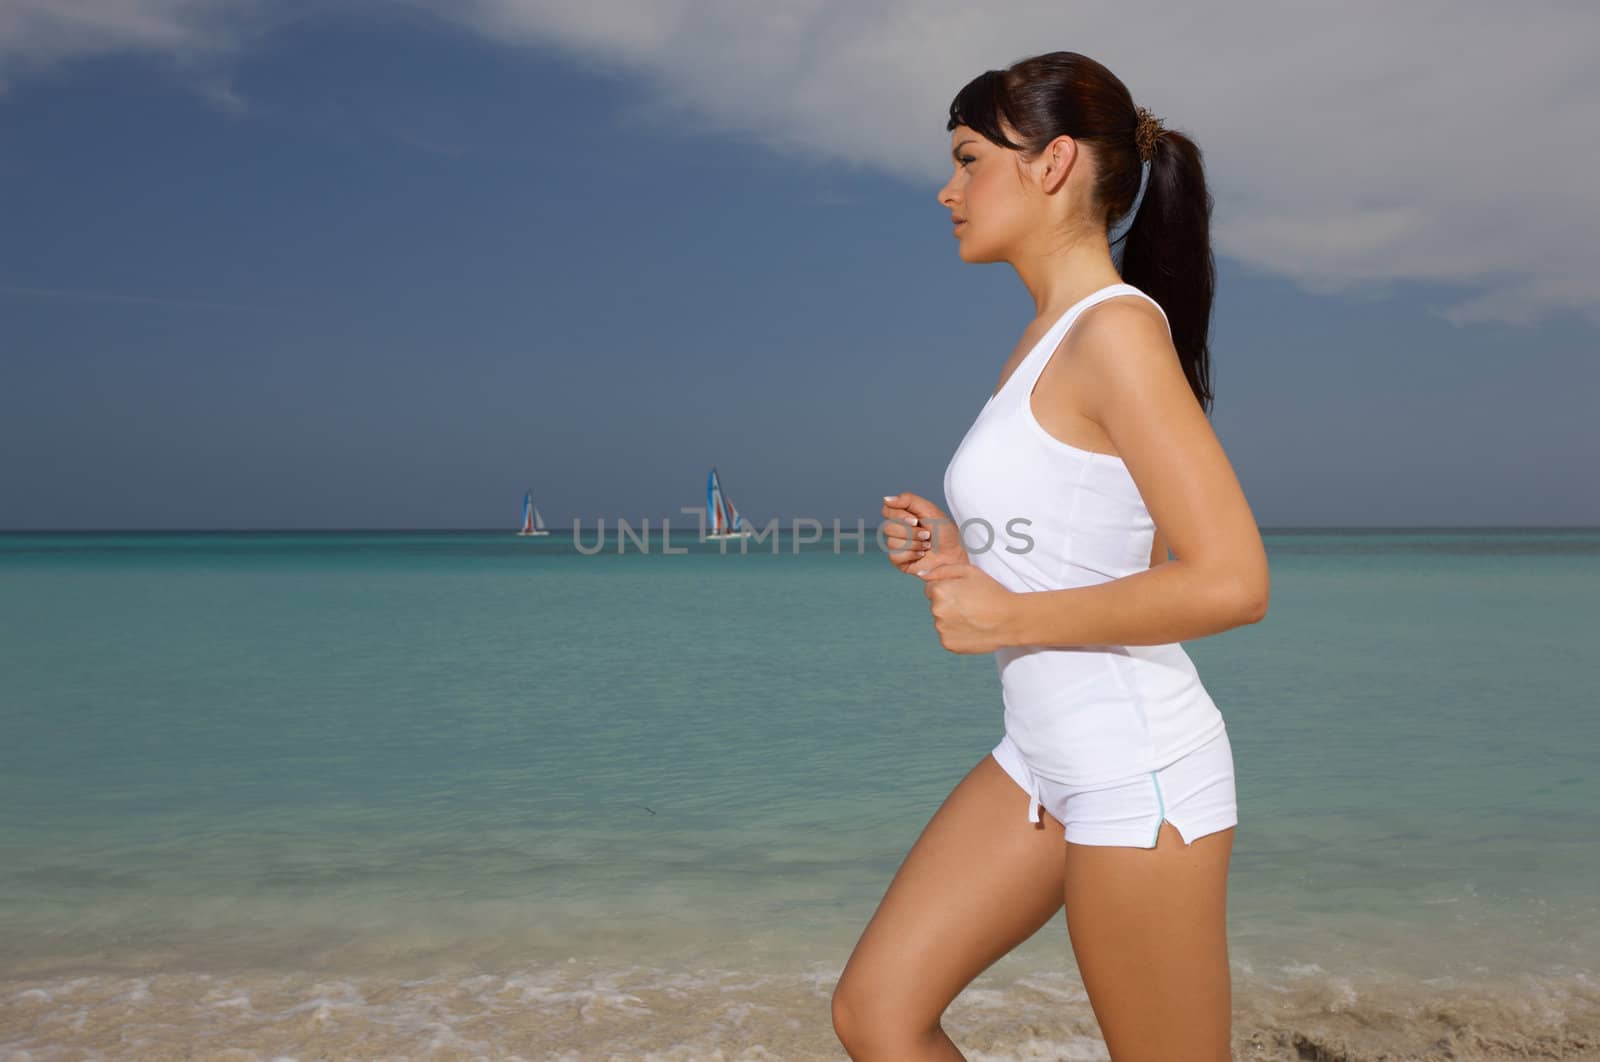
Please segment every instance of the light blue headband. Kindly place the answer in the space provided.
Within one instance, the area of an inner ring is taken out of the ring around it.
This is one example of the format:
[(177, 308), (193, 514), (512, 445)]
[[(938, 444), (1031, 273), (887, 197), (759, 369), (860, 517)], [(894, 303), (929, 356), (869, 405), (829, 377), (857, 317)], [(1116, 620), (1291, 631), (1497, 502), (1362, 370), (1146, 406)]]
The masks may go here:
[(1142, 161), (1139, 189), (1129, 210), (1113, 225), (1108, 234), (1109, 243), (1114, 264), (1119, 274), (1122, 270), (1122, 265), (1125, 248), (1124, 240), (1130, 230), (1145, 193), (1151, 166), (1150, 160)]

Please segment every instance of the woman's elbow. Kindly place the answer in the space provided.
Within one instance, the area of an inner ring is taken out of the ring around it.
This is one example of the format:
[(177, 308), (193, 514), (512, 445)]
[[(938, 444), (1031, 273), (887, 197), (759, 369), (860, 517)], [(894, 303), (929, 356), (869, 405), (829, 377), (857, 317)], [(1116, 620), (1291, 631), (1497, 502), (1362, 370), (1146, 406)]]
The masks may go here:
[(1264, 618), (1267, 612), (1270, 598), (1270, 584), (1264, 572), (1257, 576), (1238, 578), (1233, 580), (1233, 602), (1237, 625), (1247, 625), (1259, 622)]
[(1269, 585), (1265, 579), (1252, 576), (1241, 576), (1235, 571), (1218, 579), (1216, 599), (1226, 629), (1257, 623), (1266, 616), (1270, 594)]
[(1264, 618), (1268, 610), (1269, 598), (1269, 593), (1264, 589), (1257, 593), (1252, 593), (1244, 596), (1243, 603), (1240, 607), (1238, 625), (1247, 625), (1259, 622)]

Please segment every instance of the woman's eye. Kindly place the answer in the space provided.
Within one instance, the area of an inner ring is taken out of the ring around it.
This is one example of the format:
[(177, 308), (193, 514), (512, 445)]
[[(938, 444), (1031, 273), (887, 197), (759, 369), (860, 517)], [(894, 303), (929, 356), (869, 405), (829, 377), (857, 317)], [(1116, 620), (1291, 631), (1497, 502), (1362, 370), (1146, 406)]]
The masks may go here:
[(959, 161), (964, 165), (970, 162), (975, 161), (975, 157), (968, 155), (960, 156)]

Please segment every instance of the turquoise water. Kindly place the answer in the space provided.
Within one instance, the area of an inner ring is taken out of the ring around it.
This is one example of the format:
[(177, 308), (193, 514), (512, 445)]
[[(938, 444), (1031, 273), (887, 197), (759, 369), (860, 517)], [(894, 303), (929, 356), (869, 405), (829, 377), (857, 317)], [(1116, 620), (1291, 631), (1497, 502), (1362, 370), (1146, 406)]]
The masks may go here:
[[(920, 582), (894, 571), (872, 544), (751, 545), (748, 556), (674, 536), (687, 553), (578, 553), (569, 533), (532, 540), (486, 534), (0, 534), (0, 1044), (44, 1059), (72, 1021), (179, 1027), (212, 1046), (233, 1041), (242, 1012), (281, 1032), (310, 998), (351, 1027), (417, 1030), (374, 1001), (374, 978), (423, 994), (394, 1013), (435, 1012), (441, 998), (477, 1000), (438, 1050), (456, 1050), (525, 1019), (546, 1057), (763, 1043), (783, 1057), (828, 1057), (827, 992), (903, 855), (945, 794), (1001, 736), (998, 683), (991, 657), (949, 655), (937, 645)], [(1600, 615), (1600, 530), (1268, 533), (1274, 596), (1263, 623), (1185, 644), (1228, 724), (1241, 809), (1230, 880), (1230, 950), (1241, 1017), (1264, 1029), (1422, 1020), (1394, 1001), (1444, 994), (1510, 1039), (1578, 1020), (1600, 966), (1599, 656), (1590, 644)], [(1060, 918), (974, 985), (951, 1012), (973, 1030), (1016, 1020), (1089, 1022), (1052, 1057), (1099, 1057)], [(492, 1014), (488, 996), (516, 988), (517, 1013)], [(334, 1035), (326, 1014), (297, 1043)]]

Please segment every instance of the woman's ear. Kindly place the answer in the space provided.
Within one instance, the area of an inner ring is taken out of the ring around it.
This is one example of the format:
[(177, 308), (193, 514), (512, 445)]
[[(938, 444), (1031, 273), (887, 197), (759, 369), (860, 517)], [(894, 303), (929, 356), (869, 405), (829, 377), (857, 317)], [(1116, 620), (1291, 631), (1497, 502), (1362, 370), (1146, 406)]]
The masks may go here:
[(1044, 155), (1045, 167), (1041, 175), (1041, 184), (1046, 191), (1053, 191), (1063, 183), (1077, 152), (1075, 141), (1069, 136), (1063, 135), (1056, 138), (1046, 147)]

